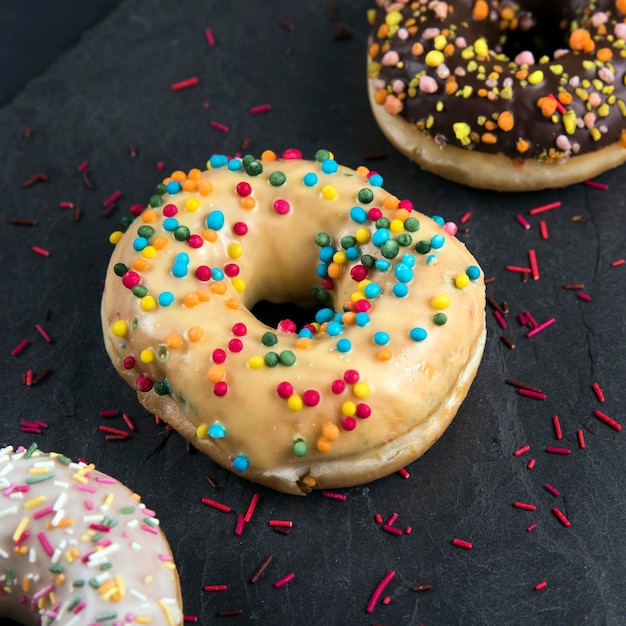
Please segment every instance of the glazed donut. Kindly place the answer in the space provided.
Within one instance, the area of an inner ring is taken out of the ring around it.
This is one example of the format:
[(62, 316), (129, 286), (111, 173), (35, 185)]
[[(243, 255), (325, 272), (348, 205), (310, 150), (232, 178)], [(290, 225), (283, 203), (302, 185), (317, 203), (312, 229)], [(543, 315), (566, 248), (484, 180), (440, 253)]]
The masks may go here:
[[(447, 427), (468, 391), (481, 359), (485, 337), (484, 278), (474, 258), (452, 234), (454, 226), (414, 212), (412, 204), (383, 190), (381, 175), (362, 167), (355, 171), (339, 164), (327, 150), (317, 151), (315, 161), (303, 160), (300, 151), (288, 150), (280, 157), (268, 150), (260, 158), (211, 156), (206, 171), (175, 172), (158, 187), (148, 206), (126, 229), (112, 234), (115, 247), (106, 277), (101, 309), (105, 345), (116, 369), (137, 392), (139, 401), (221, 465), (255, 482), (294, 494), (367, 482), (401, 468), (425, 451)], [(258, 302), (293, 303), (304, 306), (304, 324), (286, 318), (270, 325), (259, 315)]]
[(456, 0), (452, 3), (438, 0), (377, 0), (378, 7), (368, 13), (372, 28), (368, 50), (368, 73), (369, 95), (373, 114), (384, 134), (394, 146), (426, 170), (465, 185), (502, 191), (521, 191), (563, 186), (584, 181), (626, 161), (626, 112), (624, 73), (626, 66), (626, 0), (600, 0), (592, 2), (550, 2), (535, 0)]
[(177, 571), (166, 539), (153, 512), (142, 504), (139, 497), (116, 480), (83, 462), (74, 462), (60, 454), (44, 454), (34, 444), (28, 448), (0, 447), (0, 616), (14, 619), (23, 624), (57, 624), (65, 626), (115, 626), (146, 624), (182, 625), (183, 617)]

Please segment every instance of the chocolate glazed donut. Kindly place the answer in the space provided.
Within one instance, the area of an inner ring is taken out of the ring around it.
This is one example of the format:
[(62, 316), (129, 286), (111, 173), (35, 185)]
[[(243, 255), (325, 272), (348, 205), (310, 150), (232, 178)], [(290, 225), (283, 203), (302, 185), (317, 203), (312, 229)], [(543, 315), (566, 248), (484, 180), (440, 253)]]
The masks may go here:
[(624, 79), (626, 51), (626, 0), (612, 0), (557, 2), (480, 0), (392, 2), (380, 0), (369, 15), (372, 28), (368, 51), (369, 94), (375, 118), (391, 143), (425, 169), (469, 186), (507, 191), (531, 190), (563, 186), (588, 179), (626, 161), (626, 109)]

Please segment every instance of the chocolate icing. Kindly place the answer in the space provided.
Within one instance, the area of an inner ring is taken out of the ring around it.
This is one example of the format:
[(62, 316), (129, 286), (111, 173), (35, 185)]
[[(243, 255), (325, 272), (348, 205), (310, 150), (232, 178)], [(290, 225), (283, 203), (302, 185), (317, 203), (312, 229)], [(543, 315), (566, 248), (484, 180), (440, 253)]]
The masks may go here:
[[(566, 160), (570, 156), (595, 151), (619, 141), (625, 126), (624, 80), (625, 24), (620, 2), (605, 0), (594, 2), (510, 2), (462, 0), (452, 3), (434, 1), (390, 2), (381, 0), (377, 10), (371, 14), (372, 30), (369, 49), (368, 72), (381, 104), (391, 113), (400, 115), (440, 142), (489, 153), (503, 153), (514, 159)], [(587, 52), (570, 49), (570, 35), (577, 28), (590, 33), (593, 50)], [(553, 96), (562, 100), (553, 114), (545, 115), (538, 104), (539, 99)], [(488, 17), (477, 19), (473, 14), (475, 6), (489, 7)], [(530, 49), (535, 60), (525, 64), (518, 54)], [(456, 81), (453, 95), (446, 94), (446, 82)], [(433, 66), (432, 56), (444, 61)]]

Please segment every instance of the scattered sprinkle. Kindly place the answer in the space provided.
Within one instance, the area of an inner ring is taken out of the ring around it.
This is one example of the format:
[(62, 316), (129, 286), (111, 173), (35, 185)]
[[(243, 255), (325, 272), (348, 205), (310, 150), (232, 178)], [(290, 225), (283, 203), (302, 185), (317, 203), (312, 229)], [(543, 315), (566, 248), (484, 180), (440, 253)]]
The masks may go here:
[(562, 205), (560, 201), (556, 201), (551, 203), (530, 209), (529, 212), (530, 215), (535, 215), (553, 209), (558, 208)]
[(471, 550), (473, 548), (473, 544), (470, 542), (457, 538), (455, 538), (452, 543), (454, 546), (462, 548), (467, 550)]
[(280, 588), (286, 585), (290, 582), (295, 578), (295, 573), (291, 572), (273, 583), (275, 588)]
[(252, 576), (250, 580), (252, 584), (256, 583), (269, 566), (275, 557), (271, 554), (265, 558), (259, 567), (256, 571)]
[(595, 417), (596, 417), (608, 425), (612, 428), (617, 431), (621, 431), (622, 427), (618, 422), (601, 411), (596, 409), (594, 412)]
[(383, 578), (379, 583), (372, 594), (366, 608), (366, 613), (371, 613), (374, 611), (375, 607), (383, 593), (385, 589), (393, 579), (396, 573), (394, 570), (390, 570)]
[(569, 520), (565, 515), (559, 508), (555, 507), (552, 510), (553, 513), (557, 518), (563, 525), (563, 526), (567, 527), (571, 526), (571, 522)]
[(605, 397), (603, 392), (600, 386), (597, 382), (592, 383), (592, 388), (599, 402), (603, 403), (605, 401)]
[(171, 91), (177, 91), (192, 87), (199, 83), (199, 78), (194, 76), (171, 84)]
[(593, 188), (605, 191), (609, 189), (607, 184), (591, 180), (587, 180), (583, 182), (586, 185)]

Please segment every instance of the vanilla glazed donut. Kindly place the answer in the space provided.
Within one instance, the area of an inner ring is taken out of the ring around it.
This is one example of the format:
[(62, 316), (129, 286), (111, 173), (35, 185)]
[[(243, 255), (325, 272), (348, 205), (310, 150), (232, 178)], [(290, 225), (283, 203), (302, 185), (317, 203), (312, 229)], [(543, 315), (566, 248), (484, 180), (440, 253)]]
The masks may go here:
[(369, 17), (372, 27), (368, 50), (368, 91), (374, 117), (389, 141), (422, 168), (462, 184), (501, 191), (521, 191), (564, 186), (584, 181), (626, 161), (626, 120), (625, 85), (626, 51), (626, 0), (548, 2), (536, 0), (457, 0), (450, 2), (435, 0), (397, 1), (377, 0), (378, 9), (370, 9)]
[[(473, 257), (453, 234), (455, 225), (417, 213), (409, 200), (401, 200), (383, 189), (381, 175), (362, 167), (355, 171), (339, 164), (327, 150), (317, 151), (314, 161), (304, 160), (298, 150), (288, 150), (280, 157), (268, 150), (259, 158), (212, 155), (205, 171), (175, 172), (158, 187), (147, 208), (133, 219), (125, 232), (117, 231), (110, 237), (115, 246), (106, 277), (102, 305), (103, 341), (115, 367), (136, 391), (140, 402), (217, 462), (247, 479), (293, 494), (365, 483), (399, 469), (429, 448), (451, 422), (477, 371), (485, 340), (485, 302), (483, 274)], [(257, 317), (255, 305), (262, 301), (303, 305), (307, 315), (298, 329), (293, 319), (282, 319), (272, 327)]]
[(9, 617), (25, 625), (94, 626), (154, 625), (181, 626), (183, 619), (178, 574), (166, 539), (153, 512), (142, 504), (140, 498), (117, 480), (97, 470), (90, 464), (75, 462), (60, 454), (41, 452), (34, 443), (28, 448), (0, 447), (0, 613), (0, 617)]

